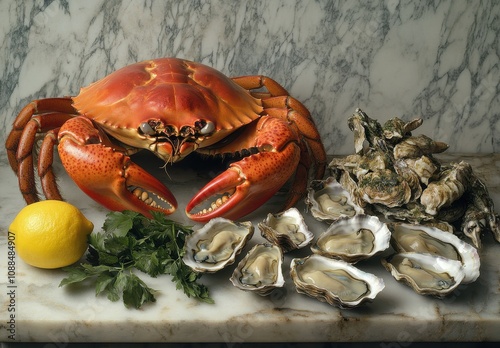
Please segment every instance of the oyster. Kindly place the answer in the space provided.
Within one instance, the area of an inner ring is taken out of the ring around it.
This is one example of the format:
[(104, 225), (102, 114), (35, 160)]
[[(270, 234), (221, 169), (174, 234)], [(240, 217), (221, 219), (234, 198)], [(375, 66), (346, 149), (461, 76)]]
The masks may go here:
[(422, 118), (418, 118), (408, 122), (405, 122), (396, 116), (395, 118), (389, 119), (383, 126), (383, 135), (386, 140), (390, 142), (398, 142), (402, 139), (410, 135), (412, 131), (418, 128), (423, 122)]
[(241, 251), (249, 239), (253, 236), (254, 228), (251, 222), (243, 222), (239, 223), (223, 218), (214, 218), (201, 228), (195, 231), (187, 237), (185, 242), (186, 252), (183, 258), (184, 263), (197, 272), (203, 272), (212, 273), (234, 263), (236, 257)]
[(311, 182), (306, 199), (306, 203), (312, 214), (317, 220), (331, 222), (343, 217), (352, 217), (358, 214), (364, 213), (364, 210), (351, 199), (350, 193), (341, 186), (334, 177), (329, 177), (325, 180), (315, 180)]
[(366, 273), (347, 263), (341, 260), (335, 260), (314, 254), (304, 258), (296, 258), (292, 259), (290, 267), (290, 274), (298, 293), (302, 293), (319, 300), (341, 308), (352, 308), (358, 306), (366, 301), (372, 301), (376, 296), (385, 286), (383, 280), (372, 274)]
[(417, 136), (411, 136), (404, 139), (400, 142), (394, 146), (394, 159), (412, 158), (416, 158), (420, 157), (424, 155), (429, 155), (435, 153), (439, 153), (443, 152), (448, 149), (448, 145), (446, 143), (435, 141), (425, 135), (422, 134)]
[(441, 256), (450, 259), (460, 261), (463, 266), (465, 274), (462, 283), (469, 283), (473, 282), (479, 277), (480, 261), (479, 255), (476, 249), (471, 245), (461, 240), (456, 236), (448, 232), (443, 231), (433, 227), (418, 225), (396, 223), (398, 224), (390, 224), (389, 227), (392, 232), (391, 244), (396, 251), (401, 253), (408, 252), (426, 253)]
[(462, 281), (465, 274), (461, 262), (436, 255), (416, 253), (396, 253), (381, 261), (384, 266), (392, 275), (395, 279), (408, 285), (416, 292), (422, 295), (431, 295), (441, 298), (451, 293)]
[(472, 175), (472, 170), (471, 165), (463, 161), (457, 164), (453, 164), (452, 168), (446, 170), (442, 172), (438, 181), (430, 182), (426, 189), (422, 193), (420, 200), (421, 204), (425, 206), (427, 214), (436, 215), (440, 208), (448, 206), (462, 196), (469, 186), (469, 182)]
[(397, 207), (405, 204), (409, 202), (412, 195), (412, 191), (407, 181), (406, 181), (396, 173), (388, 169), (380, 170), (381, 171), (370, 172), (360, 177), (358, 184), (358, 191), (361, 197), (367, 202), (373, 204), (377, 203), (382, 204), (388, 207)]
[(418, 175), (422, 184), (428, 185), (429, 181), (433, 176), (441, 168), (437, 161), (432, 158), (428, 156), (422, 156), (418, 158), (406, 158), (401, 160)]
[(283, 255), (281, 248), (276, 245), (267, 243), (255, 245), (239, 263), (233, 272), (230, 281), (238, 288), (247, 291), (253, 291), (262, 296), (266, 296), (276, 288), (284, 286), (284, 279), (282, 271)]
[(330, 258), (341, 259), (347, 262), (354, 263), (373, 256), (387, 249), (390, 244), (391, 233), (386, 224), (380, 221), (377, 217), (362, 214), (351, 218), (343, 218), (333, 222), (327, 230), (321, 234), (311, 247), (312, 252)]
[(282, 248), (283, 252), (287, 252), (295, 249), (299, 249), (309, 244), (315, 236), (308, 228), (303, 217), (296, 208), (291, 208), (283, 212), (276, 214), (268, 214), (264, 221), (259, 223), (258, 226), (261, 231), (261, 235), (270, 242), (277, 245)]
[(464, 234), (471, 239), (474, 245), (479, 249), (481, 245), (480, 237), (482, 230), (489, 229), (496, 241), (500, 243), (500, 216), (495, 213), (494, 204), (484, 183), (474, 174), (471, 180), (470, 190), (466, 194), (467, 201), (469, 203), (465, 212), (461, 228)]

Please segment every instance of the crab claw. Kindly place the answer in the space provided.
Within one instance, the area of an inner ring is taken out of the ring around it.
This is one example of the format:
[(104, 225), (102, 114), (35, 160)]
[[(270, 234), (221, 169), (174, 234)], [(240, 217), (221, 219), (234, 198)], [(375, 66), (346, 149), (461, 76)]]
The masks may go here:
[[(227, 170), (212, 180), (195, 195), (186, 207), (186, 213), (189, 218), (195, 221), (204, 222), (216, 217), (224, 217), (229, 219), (236, 220), (250, 213), (262, 205), (274, 195), (293, 174), (299, 160), (300, 150), (296, 144), (290, 143), (282, 152), (265, 152), (252, 155), (232, 164)], [(191, 213), (195, 208), (207, 200), (212, 200), (211, 206), (196, 213)]]
[(116, 211), (131, 210), (139, 212), (149, 217), (152, 210), (170, 214), (174, 212), (177, 206), (176, 198), (160, 181), (132, 162), (126, 154), (106, 145), (107, 139), (103, 139), (103, 135), (85, 118), (75, 118), (66, 123), (59, 133), (59, 143), (58, 148), (62, 163), (71, 178), (87, 195), (107, 208)]

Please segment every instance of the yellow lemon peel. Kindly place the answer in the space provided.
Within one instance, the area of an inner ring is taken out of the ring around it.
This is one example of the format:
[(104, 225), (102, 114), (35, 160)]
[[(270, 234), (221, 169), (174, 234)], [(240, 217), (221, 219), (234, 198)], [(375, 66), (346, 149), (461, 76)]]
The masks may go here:
[(78, 208), (66, 202), (54, 200), (45, 200), (25, 206), (16, 216), (9, 227), (9, 231), (15, 235), (15, 246), (17, 255), (25, 262), (36, 267), (50, 269), (63, 267), (73, 264), (83, 256), (88, 246), (87, 237), (94, 229), (93, 223), (86, 218)]

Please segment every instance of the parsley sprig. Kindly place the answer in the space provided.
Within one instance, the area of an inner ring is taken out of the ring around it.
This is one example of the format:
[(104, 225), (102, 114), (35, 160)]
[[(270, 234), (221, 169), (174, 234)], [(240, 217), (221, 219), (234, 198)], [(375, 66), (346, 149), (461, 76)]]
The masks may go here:
[(108, 213), (101, 233), (92, 233), (89, 237), (89, 246), (87, 256), (88, 263), (83, 263), (63, 268), (69, 275), (62, 280), (59, 286), (83, 282), (87, 280), (94, 280), (96, 295), (105, 294), (110, 301), (118, 301), (122, 296), (125, 306), (139, 308), (145, 303), (157, 301), (154, 295), (157, 291), (148, 287), (133, 271), (138, 270), (154, 277), (164, 274), (170, 274), (178, 290), (183, 290), (186, 295), (207, 303), (214, 303), (206, 286), (195, 282), (202, 276), (183, 263), (182, 258), (185, 252), (184, 244), (186, 235), (192, 233), (192, 229), (170, 220), (163, 214), (156, 212), (151, 212), (154, 218), (150, 219), (139, 213), (130, 211)]

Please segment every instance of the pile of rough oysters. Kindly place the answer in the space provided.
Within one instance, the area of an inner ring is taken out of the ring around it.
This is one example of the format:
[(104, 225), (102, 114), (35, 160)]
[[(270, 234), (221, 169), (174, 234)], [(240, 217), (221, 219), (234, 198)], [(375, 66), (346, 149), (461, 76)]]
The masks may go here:
[(390, 220), (396, 220), (432, 226), (469, 237), (477, 248), (481, 247), (481, 233), (489, 230), (500, 243), (500, 218), (494, 211), (494, 205), (483, 182), (475, 175), (470, 165), (464, 161), (448, 164), (440, 163), (432, 154), (444, 152), (448, 148), (447, 144), (433, 140), (424, 135), (412, 135), (412, 131), (418, 128), (422, 123), (422, 119), (405, 122), (398, 118), (389, 119), (383, 126), (375, 120), (370, 118), (358, 108), (348, 121), (349, 128), (354, 132), (355, 154), (333, 160), (329, 165), (330, 171), (343, 188), (349, 191), (355, 203), (373, 213), (380, 213)]

